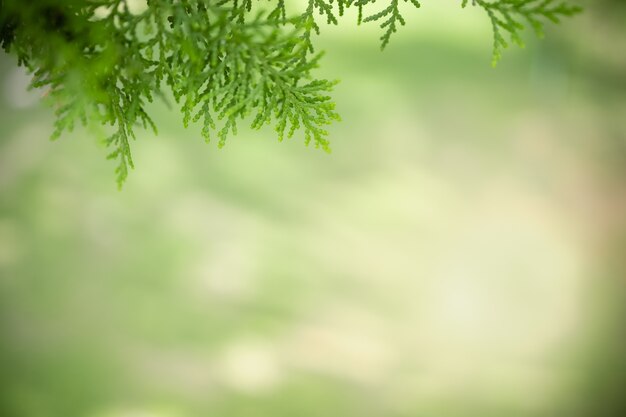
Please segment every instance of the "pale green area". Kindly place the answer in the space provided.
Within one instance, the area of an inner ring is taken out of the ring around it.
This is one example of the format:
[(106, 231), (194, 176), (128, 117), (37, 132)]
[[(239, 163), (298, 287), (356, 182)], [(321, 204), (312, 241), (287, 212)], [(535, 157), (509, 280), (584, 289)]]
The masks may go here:
[(340, 417), (394, 416), (455, 417), (623, 416), (624, 405), (624, 277), (626, 94), (625, 20), (618, 3), (604, 2), (606, 9), (591, 10), (522, 51), (508, 51), (498, 69), (490, 68), (489, 31), (473, 13), (467, 26), (456, 26), (463, 11), (436, 6), (417, 17), (429, 25), (399, 34), (382, 55), (378, 50), (375, 31), (328, 29), (320, 44), (327, 52), (321, 73), (342, 80), (334, 94), (344, 121), (331, 127), (332, 155), (304, 147), (298, 137), (278, 144), (271, 132), (242, 131), (221, 150), (202, 142), (197, 128), (182, 129), (179, 115), (159, 105), (154, 109), (161, 132), (157, 138), (147, 133), (133, 144), (136, 167), (121, 192), (116, 191), (112, 164), (90, 134), (83, 131), (50, 144), (51, 111), (30, 105), (10, 61), (1, 57), (2, 104), (0, 141), (0, 415), (15, 417), (185, 417), (195, 416)]

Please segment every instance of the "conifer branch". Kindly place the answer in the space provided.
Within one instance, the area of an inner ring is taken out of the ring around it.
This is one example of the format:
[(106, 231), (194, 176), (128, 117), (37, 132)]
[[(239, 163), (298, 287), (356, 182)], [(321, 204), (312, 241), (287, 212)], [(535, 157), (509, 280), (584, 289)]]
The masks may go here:
[[(554, 23), (559, 23), (562, 17), (570, 17), (581, 12), (581, 8), (561, 0), (499, 0), (490, 2), (483, 0), (473, 0), (473, 4), (483, 8), (491, 21), (494, 39), (492, 59), (492, 65), (496, 65), (501, 58), (503, 49), (506, 49), (509, 45), (504, 36), (504, 32), (508, 33), (510, 41), (521, 47), (526, 46), (520, 34), (525, 28), (524, 21), (530, 25), (538, 37), (544, 37), (544, 21), (548, 20)], [(463, 0), (463, 7), (467, 6), (467, 0)]]
[[(108, 158), (117, 161), (116, 176), (120, 188), (133, 166), (131, 147), (136, 127), (158, 131), (146, 108), (156, 98), (165, 98), (170, 91), (181, 109), (185, 127), (191, 122), (202, 123), (201, 134), (208, 143), (216, 135), (218, 147), (224, 146), (230, 134), (236, 134), (240, 122), (248, 118), (253, 129), (272, 123), (280, 141), (301, 131), (306, 143), (330, 152), (325, 126), (340, 118), (329, 95), (336, 82), (312, 77), (321, 55), (315, 51), (313, 39), (324, 23), (336, 25), (346, 9), (357, 8), (357, 23), (377, 22), (382, 29), (381, 48), (387, 47), (393, 33), (406, 23), (401, 7), (405, 2), (420, 8), (418, 0), (382, 0), (387, 4), (381, 8), (375, 0), (308, 0), (304, 10), (289, 10), (284, 0), (257, 1), (249, 0), (148, 0), (144, 10), (131, 10), (128, 0), (0, 0), (0, 45), (33, 75), (31, 87), (47, 89), (46, 100), (52, 103), (56, 117), (52, 139), (74, 129), (76, 123), (110, 126), (110, 133), (103, 143), (109, 148)], [(505, 32), (514, 43), (521, 45), (522, 20), (542, 36), (545, 21), (556, 22), (581, 10), (564, 0), (473, 0), (472, 4), (485, 10), (492, 25), (494, 35), (493, 62), (497, 62), (507, 44)], [(462, 0), (463, 8), (469, 0)]]

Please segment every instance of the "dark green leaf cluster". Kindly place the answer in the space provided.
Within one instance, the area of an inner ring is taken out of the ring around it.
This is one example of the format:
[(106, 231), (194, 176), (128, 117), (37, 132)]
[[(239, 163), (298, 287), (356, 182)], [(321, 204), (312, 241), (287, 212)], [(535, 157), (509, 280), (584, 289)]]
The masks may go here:
[[(420, 8), (418, 0), (307, 0), (300, 10), (291, 10), (284, 0), (255, 1), (251, 0), (145, 0), (142, 8), (135, 8), (141, 1), (115, 0), (0, 0), (0, 44), (33, 74), (32, 88), (41, 88), (55, 109), (56, 119), (53, 138), (73, 129), (77, 122), (94, 129), (104, 126), (102, 135), (110, 150), (109, 158), (117, 160), (117, 179), (120, 187), (133, 165), (130, 142), (134, 139), (136, 126), (157, 130), (145, 107), (157, 97), (164, 99), (171, 93), (181, 108), (185, 127), (191, 121), (202, 123), (202, 134), (208, 142), (215, 136), (219, 147), (224, 145), (230, 133), (236, 133), (239, 122), (246, 119), (255, 130), (267, 124), (273, 125), (280, 141), (302, 130), (305, 143), (329, 151), (326, 126), (339, 118), (329, 94), (336, 82), (312, 77), (321, 56), (314, 48), (313, 37), (320, 32), (320, 23), (337, 24), (346, 9), (357, 8), (357, 22), (377, 22), (383, 30), (380, 46), (385, 47), (398, 26), (406, 23), (400, 8), (402, 2)], [(539, 34), (543, 27), (541, 17), (554, 21), (579, 11), (576, 7), (550, 0), (502, 0), (491, 2), (476, 0), (475, 4), (486, 10), (494, 29), (494, 60), (498, 59), (503, 48), (507, 45), (501, 32), (507, 31), (514, 42), (521, 44), (521, 19), (526, 19)]]

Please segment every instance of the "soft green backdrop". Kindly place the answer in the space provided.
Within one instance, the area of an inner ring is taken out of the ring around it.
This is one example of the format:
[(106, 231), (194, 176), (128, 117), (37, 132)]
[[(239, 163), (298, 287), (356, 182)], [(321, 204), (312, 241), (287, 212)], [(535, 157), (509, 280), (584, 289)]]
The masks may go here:
[(37, 104), (38, 92), (25, 93), (26, 78), (6, 55), (0, 61), (0, 417), (245, 417), (368, 416), (465, 417), (626, 416), (625, 306), (626, 108), (626, 16), (622, 1), (593, 1), (585, 14), (548, 31), (545, 42), (530, 42), (526, 50), (510, 50), (497, 69), (491, 69), (489, 22), (477, 11), (460, 9), (456, 1), (425, 1), (384, 53), (378, 52), (376, 28), (357, 28), (347, 20), (338, 28), (324, 28), (319, 46), (327, 51), (320, 73), (343, 80), (334, 94), (344, 121), (331, 127), (332, 155), (304, 147), (298, 137), (278, 144), (271, 132), (242, 131), (221, 150), (203, 143), (196, 127), (184, 130), (178, 113), (160, 105), (154, 107), (161, 133), (157, 138), (145, 132), (133, 145), (136, 166), (122, 192), (116, 191), (112, 164), (90, 133), (78, 132), (53, 143), (46, 140), (52, 129), (52, 111)]

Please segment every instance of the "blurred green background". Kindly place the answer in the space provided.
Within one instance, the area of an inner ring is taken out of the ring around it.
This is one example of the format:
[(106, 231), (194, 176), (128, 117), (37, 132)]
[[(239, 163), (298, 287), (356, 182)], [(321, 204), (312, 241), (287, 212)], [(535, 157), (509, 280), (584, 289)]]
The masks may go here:
[(208, 416), (285, 417), (626, 416), (626, 6), (623, 1), (590, 1), (584, 14), (548, 30), (545, 41), (530, 40), (526, 50), (508, 50), (497, 69), (490, 68), (491, 35), (488, 20), (479, 10), (459, 8), (458, 1), (425, 1), (421, 10), (407, 13), (408, 24), (381, 54), (376, 26), (357, 28), (347, 19), (339, 28), (324, 28), (319, 44), (327, 53), (318, 74), (342, 80), (334, 94), (344, 121), (331, 127), (332, 155), (304, 147), (298, 137), (278, 144), (270, 129), (259, 133), (244, 129), (222, 149), (202, 143), (197, 126), (183, 130), (179, 112), (155, 105), (161, 135), (144, 134), (133, 145), (136, 167), (119, 193), (106, 152), (88, 132), (78, 132), (51, 144), (52, 112), (38, 103), (38, 93), (24, 90), (28, 79), (5, 54), (0, 62), (0, 417), (185, 417)]

